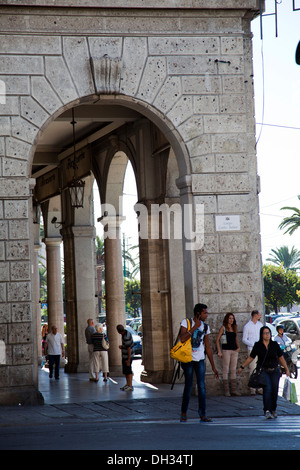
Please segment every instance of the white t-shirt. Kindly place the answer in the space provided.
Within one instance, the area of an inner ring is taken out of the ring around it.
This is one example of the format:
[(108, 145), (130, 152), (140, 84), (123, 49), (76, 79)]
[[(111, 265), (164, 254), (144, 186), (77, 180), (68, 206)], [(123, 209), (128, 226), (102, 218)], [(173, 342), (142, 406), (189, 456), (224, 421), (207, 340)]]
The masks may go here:
[[(192, 338), (192, 359), (193, 361), (197, 361), (204, 360), (205, 358), (204, 337), (205, 336), (204, 329), (204, 323), (201, 321), (200, 327), (196, 329), (193, 333)], [(185, 319), (181, 322), (181, 326), (188, 328), (187, 320)], [(206, 334), (210, 334), (210, 330), (208, 324)], [(191, 329), (195, 324), (194, 320), (192, 320)]]
[(61, 335), (60, 333), (56, 333), (55, 336), (53, 333), (49, 333), (47, 336), (48, 352), (49, 355), (61, 355), (62, 351), (61, 344), (63, 344), (63, 340)]

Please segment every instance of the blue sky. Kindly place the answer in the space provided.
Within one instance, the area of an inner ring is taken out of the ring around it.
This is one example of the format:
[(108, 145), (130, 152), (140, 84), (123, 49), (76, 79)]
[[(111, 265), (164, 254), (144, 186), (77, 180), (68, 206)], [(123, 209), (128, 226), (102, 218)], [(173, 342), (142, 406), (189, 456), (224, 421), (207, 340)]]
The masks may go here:
[[(297, 197), (300, 192), (300, 67), (295, 61), (295, 53), (297, 45), (300, 40), (300, 11), (293, 11), (293, 0), (283, 0), (278, 2), (277, 9), (278, 38), (275, 34), (275, 16), (263, 16), (263, 41), (260, 37), (260, 22), (258, 17), (252, 22), (253, 42), (253, 54), (256, 121), (258, 171), (261, 181), (260, 205), (261, 223), (262, 257), (264, 263), (269, 254), (271, 249), (286, 245), (290, 247), (294, 246), (300, 250), (300, 230), (292, 236), (285, 233), (277, 227), (284, 217), (290, 215), (290, 211), (279, 210), (284, 206), (295, 206), (300, 207), (300, 202)], [(266, 0), (267, 13), (274, 13), (274, 0)], [(300, 0), (295, 0), (295, 7), (300, 9)]]

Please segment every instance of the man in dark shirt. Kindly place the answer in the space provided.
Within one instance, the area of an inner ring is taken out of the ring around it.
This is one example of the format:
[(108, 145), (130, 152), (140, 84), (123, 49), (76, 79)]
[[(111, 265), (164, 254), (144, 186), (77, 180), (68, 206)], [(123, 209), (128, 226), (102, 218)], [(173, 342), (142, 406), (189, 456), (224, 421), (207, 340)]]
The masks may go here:
[(85, 332), (86, 342), (88, 346), (89, 364), (89, 380), (92, 381), (96, 381), (96, 377), (94, 369), (93, 352), (94, 349), (91, 337), (96, 331), (94, 325), (94, 320), (92, 319), (88, 319), (87, 322), (87, 326), (85, 330)]
[(122, 365), (123, 373), (126, 379), (126, 385), (121, 388), (121, 390), (126, 391), (133, 391), (132, 381), (133, 375), (131, 364), (132, 364), (133, 352), (133, 339), (131, 333), (125, 329), (123, 325), (117, 325), (117, 329), (118, 333), (122, 336), (122, 345), (119, 346), (122, 352)]

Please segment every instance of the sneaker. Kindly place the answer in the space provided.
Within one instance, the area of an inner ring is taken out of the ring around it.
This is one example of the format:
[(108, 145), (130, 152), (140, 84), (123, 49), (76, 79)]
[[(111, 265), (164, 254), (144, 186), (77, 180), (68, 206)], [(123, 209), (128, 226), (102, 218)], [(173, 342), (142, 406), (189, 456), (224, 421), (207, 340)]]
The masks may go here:
[(277, 417), (278, 416), (276, 411), (272, 411), (273, 418), (276, 419)]
[(265, 413), (265, 418), (268, 419), (272, 419), (272, 415), (271, 415), (270, 411), (267, 410)]
[(125, 391), (129, 388), (128, 385), (126, 385), (120, 388), (121, 391)]

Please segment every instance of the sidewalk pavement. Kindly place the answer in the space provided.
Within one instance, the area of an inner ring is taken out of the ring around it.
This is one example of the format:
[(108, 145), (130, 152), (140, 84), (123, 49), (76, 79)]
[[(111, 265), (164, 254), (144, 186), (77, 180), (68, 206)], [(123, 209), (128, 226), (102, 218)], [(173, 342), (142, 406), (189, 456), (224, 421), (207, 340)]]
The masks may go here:
[[(124, 377), (110, 378), (109, 382), (102, 382), (102, 377), (98, 383), (90, 382), (87, 374), (66, 374), (62, 373), (59, 381), (49, 380), (48, 373), (42, 369), (39, 374), (39, 388), (44, 397), (45, 404), (36, 406), (0, 406), (0, 427), (24, 426), (33, 425), (96, 421), (106, 422), (121, 421), (179, 421), (183, 384), (175, 384), (174, 389), (168, 384), (150, 385), (134, 380), (134, 392), (123, 392), (119, 389), (124, 383)], [(218, 396), (207, 396), (207, 415), (212, 418), (263, 416), (263, 404), (261, 395), (253, 396), (230, 397)], [(279, 415), (300, 415), (300, 405), (291, 403), (279, 396), (277, 411)], [(197, 397), (192, 395), (188, 415), (189, 419), (198, 418), (197, 407)], [(282, 385), (279, 390), (279, 395), (282, 393)]]

